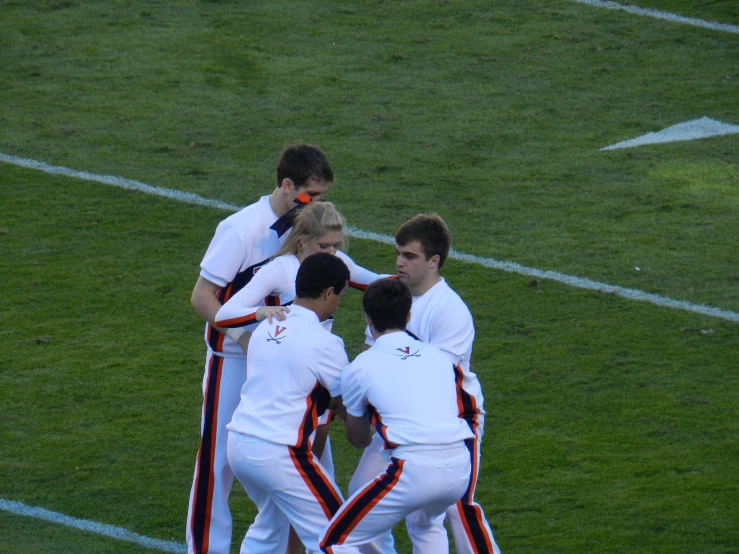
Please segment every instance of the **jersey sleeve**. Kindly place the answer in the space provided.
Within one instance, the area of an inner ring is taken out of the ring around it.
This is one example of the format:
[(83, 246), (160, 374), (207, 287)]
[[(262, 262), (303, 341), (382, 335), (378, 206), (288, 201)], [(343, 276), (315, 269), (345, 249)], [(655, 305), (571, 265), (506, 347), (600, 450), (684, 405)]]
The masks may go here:
[(226, 302), (216, 314), (215, 321), (216, 326), (227, 328), (240, 327), (256, 323), (256, 312), (258, 308), (264, 305), (264, 298), (284, 290), (286, 278), (284, 269), (280, 263), (272, 261), (261, 268), (254, 276), (249, 283)]
[(361, 417), (367, 412), (368, 404), (366, 393), (359, 377), (359, 366), (356, 360), (342, 372), (341, 381), (341, 387), (342, 401), (347, 411), (347, 413), (355, 417)]
[(346, 264), (350, 272), (350, 280), (349, 285), (354, 288), (361, 290), (365, 290), (372, 282), (387, 275), (381, 275), (356, 264), (348, 255), (341, 251), (337, 251), (336, 255)]
[(319, 381), (329, 392), (332, 397), (341, 395), (341, 377), (343, 369), (349, 364), (348, 358), (344, 348), (343, 340), (339, 337), (331, 334), (331, 338), (322, 345), (318, 356), (317, 373), (317, 377)]
[(246, 259), (246, 247), (241, 237), (231, 225), (221, 221), (201, 263), (201, 276), (210, 281), (222, 287), (227, 286), (235, 277), (241, 269), (241, 261)]
[(475, 333), (472, 317), (465, 305), (461, 303), (457, 306), (453, 306), (453, 309), (441, 308), (440, 313), (444, 313), (444, 317), (435, 317), (430, 331), (429, 342), (440, 349), (452, 354), (463, 369), (469, 369), (470, 360)]

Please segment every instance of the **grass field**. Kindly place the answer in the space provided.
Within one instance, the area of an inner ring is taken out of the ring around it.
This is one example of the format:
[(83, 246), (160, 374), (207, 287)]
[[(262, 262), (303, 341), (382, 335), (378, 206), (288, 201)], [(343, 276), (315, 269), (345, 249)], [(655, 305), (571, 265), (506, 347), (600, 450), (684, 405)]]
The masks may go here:
[[(271, 191), (278, 152), (297, 139), (322, 145), (336, 170), (336, 184), (328, 194), (354, 227), (387, 235), (414, 213), (436, 210), (449, 222), (456, 250), (738, 312), (739, 306), (739, 135), (602, 152), (600, 148), (704, 116), (739, 126), (739, 36), (562, 0), (544, 1), (181, 2), (0, 1), (0, 153), (98, 174), (114, 175), (242, 206)], [(739, 547), (738, 323), (451, 260), (443, 273), (474, 312), (477, 334), (472, 365), (484, 385), (487, 414), (479, 495), (503, 552), (736, 552)], [(0, 273), (3, 279), (0, 313), (0, 498), (183, 543), (186, 507), (198, 439), (203, 362), (202, 323), (188, 304), (200, 261), (223, 211), (0, 163)], [(143, 547), (0, 511), (0, 552), (145, 552)], [(734, 2), (637, 0), (634, 5), (737, 26), (739, 14)], [(334, 326), (354, 356), (363, 343), (359, 296), (348, 295)], [(393, 271), (392, 247), (354, 238), (349, 252), (356, 261), (380, 271)], [(332, 433), (339, 482), (344, 488), (358, 458), (337, 427)], [(238, 484), (233, 495), (235, 549), (255, 512)], [(404, 529), (397, 530), (398, 551), (410, 552)]]

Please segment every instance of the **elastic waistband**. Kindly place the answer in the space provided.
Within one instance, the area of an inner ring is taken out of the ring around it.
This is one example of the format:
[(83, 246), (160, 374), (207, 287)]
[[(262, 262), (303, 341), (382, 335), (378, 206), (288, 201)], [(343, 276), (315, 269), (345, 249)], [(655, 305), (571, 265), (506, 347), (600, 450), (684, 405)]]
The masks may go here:
[(437, 460), (441, 461), (448, 460), (462, 456), (468, 458), (469, 452), (462, 440), (448, 445), (403, 445), (395, 448), (388, 452), (389, 457), (394, 457), (402, 459), (410, 459), (421, 458)]

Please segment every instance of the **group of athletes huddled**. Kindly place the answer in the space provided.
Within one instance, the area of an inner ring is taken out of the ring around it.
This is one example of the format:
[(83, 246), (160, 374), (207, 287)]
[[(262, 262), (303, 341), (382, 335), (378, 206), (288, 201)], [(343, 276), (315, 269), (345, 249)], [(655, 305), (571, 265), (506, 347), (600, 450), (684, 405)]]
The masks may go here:
[[(449, 541), (443, 521), (448, 522), (458, 553), (500, 553), (481, 507), (475, 501), (484, 416), (482, 388), (469, 366), (475, 330), (469, 309), (440, 274), (452, 243), (446, 223), (436, 214), (421, 214), (402, 224), (396, 233), (396, 274), (384, 276), (359, 266), (346, 255), (345, 221), (330, 202), (320, 201), (335, 177), (325, 154), (316, 146), (300, 144), (287, 147), (279, 158), (275, 191), (220, 222), (205, 255), (191, 301), (196, 311), (206, 320), (206, 355), (201, 433), (188, 509), (187, 542), (188, 554), (230, 553), (232, 526), (228, 500), (235, 475), (259, 510), (242, 543), (241, 554), (293, 554), (306, 552), (395, 554), (392, 528), (404, 518), (415, 554), (449, 554)], [(365, 350), (350, 363), (341, 338), (331, 332), (333, 316), (349, 286), (364, 291), (363, 304), (367, 325)], [(336, 483), (328, 431), (334, 419), (345, 427), (348, 442), (364, 451), (349, 486), (346, 501)]]

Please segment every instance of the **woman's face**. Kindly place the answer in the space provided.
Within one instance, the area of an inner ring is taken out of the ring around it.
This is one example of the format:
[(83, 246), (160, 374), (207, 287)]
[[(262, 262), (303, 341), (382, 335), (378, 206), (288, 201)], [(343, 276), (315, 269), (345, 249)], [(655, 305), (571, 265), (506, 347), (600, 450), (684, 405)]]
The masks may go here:
[(303, 244), (300, 259), (301, 261), (311, 255), (318, 253), (328, 253), (334, 256), (342, 243), (343, 235), (342, 231), (331, 231), (315, 239)]

